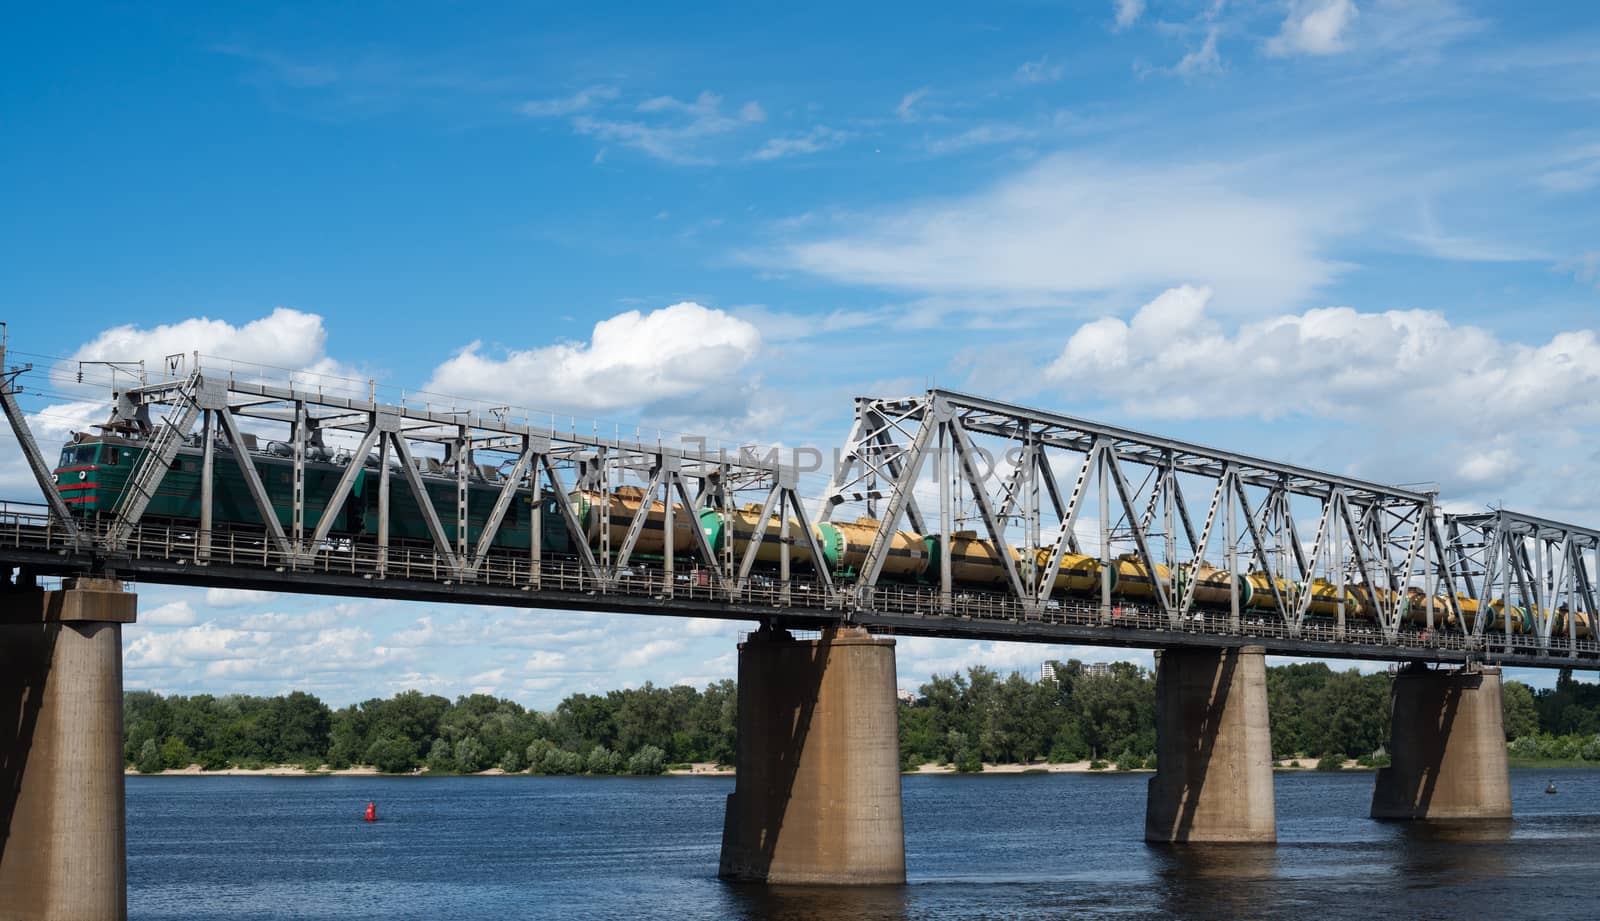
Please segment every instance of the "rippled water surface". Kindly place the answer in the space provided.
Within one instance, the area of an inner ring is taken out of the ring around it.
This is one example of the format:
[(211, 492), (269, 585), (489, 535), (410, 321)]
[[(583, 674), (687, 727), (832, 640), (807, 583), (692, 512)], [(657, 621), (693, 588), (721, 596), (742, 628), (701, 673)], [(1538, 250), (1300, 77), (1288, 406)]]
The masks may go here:
[[(724, 885), (715, 878), (726, 778), (400, 778), (128, 777), (129, 915), (135, 919), (279, 919), (760, 918), (1244, 918), (1594, 918), (1600, 857), (1600, 770), (1512, 773), (1516, 819), (1510, 824), (1431, 829), (1369, 820), (1371, 774), (1288, 773), (1276, 776), (1279, 842), (1275, 847), (1153, 848), (1141, 843), (1146, 775), (917, 776), (903, 783), (909, 885), (869, 890), (773, 889)], [(381, 822), (363, 823), (359, 813), (369, 799), (377, 801)], [(1543, 794), (1552, 777), (1561, 792)]]

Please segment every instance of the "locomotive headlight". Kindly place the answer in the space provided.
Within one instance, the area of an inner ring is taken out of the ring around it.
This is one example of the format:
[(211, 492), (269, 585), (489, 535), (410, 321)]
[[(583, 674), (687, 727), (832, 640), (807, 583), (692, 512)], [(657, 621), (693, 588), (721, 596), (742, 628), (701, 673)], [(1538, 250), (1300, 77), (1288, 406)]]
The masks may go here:
[(85, 481), (87, 477), (87, 471), (79, 471), (79, 481)]
[(59, 474), (52, 474), (52, 482), (59, 485)]

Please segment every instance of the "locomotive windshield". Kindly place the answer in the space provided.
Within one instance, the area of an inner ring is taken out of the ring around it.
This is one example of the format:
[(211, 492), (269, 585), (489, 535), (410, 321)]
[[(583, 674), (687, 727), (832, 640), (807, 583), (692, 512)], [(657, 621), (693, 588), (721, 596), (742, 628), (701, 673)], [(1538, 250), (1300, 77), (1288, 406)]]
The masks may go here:
[(63, 449), (59, 465), (61, 467), (67, 467), (94, 464), (96, 453), (100, 447), (97, 443), (88, 445), (68, 446)]

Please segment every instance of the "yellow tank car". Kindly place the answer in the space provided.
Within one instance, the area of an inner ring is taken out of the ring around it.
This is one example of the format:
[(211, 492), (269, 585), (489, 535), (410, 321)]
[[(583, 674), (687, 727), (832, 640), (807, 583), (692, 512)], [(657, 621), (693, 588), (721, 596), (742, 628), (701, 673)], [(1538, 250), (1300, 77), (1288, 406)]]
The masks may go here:
[(1346, 587), (1349, 600), (1353, 602), (1353, 607), (1347, 606), (1346, 619), (1376, 620), (1377, 606), (1374, 599), (1378, 602), (1387, 602), (1389, 595), (1389, 591), (1381, 589), (1374, 593), (1366, 585), (1351, 585)]
[(1567, 606), (1563, 605), (1557, 610), (1552, 629), (1552, 637), (1556, 639), (1566, 638), (1568, 630), (1568, 619), (1571, 618), (1573, 633), (1577, 639), (1586, 639), (1592, 636), (1592, 621), (1590, 616), (1587, 612), (1579, 611), (1574, 613), (1569, 610)]
[[(1155, 600), (1157, 581), (1152, 579), (1149, 570), (1136, 554), (1123, 554), (1115, 564), (1116, 579), (1115, 590), (1124, 597)], [(1156, 564), (1156, 576), (1163, 582), (1170, 582), (1171, 574), (1167, 566)]]
[(1352, 617), (1358, 606), (1351, 594), (1347, 591), (1341, 592), (1339, 587), (1332, 581), (1322, 578), (1314, 578), (1309, 585), (1311, 599), (1308, 608), (1308, 614), (1316, 617), (1333, 619), (1337, 618), (1341, 596), (1344, 602), (1346, 618)]
[[(1061, 563), (1052, 590), (1070, 594), (1086, 594), (1098, 592), (1101, 588), (1103, 567), (1100, 561), (1092, 557), (1066, 552), (1062, 556)], [(1032, 576), (1035, 571), (1041, 573), (1048, 568), (1051, 555), (1051, 549), (1043, 548), (1036, 551), (1033, 567), (1025, 563), (1023, 571), (1025, 578)], [(1116, 590), (1116, 570), (1112, 567), (1112, 591)]]
[[(1213, 567), (1202, 562), (1196, 571), (1194, 594), (1194, 603), (1213, 606), (1229, 606), (1231, 602), (1231, 583), (1237, 582), (1241, 607), (1249, 605), (1254, 589), (1247, 578), (1236, 578), (1226, 570)], [(1180, 601), (1186, 589), (1189, 567), (1180, 564), (1173, 571), (1177, 594)]]
[[(1463, 603), (1463, 612), (1469, 629), (1476, 629), (1476, 620), (1480, 615), (1488, 619), (1484, 629), (1486, 633), (1506, 632), (1506, 620), (1505, 613), (1507, 606), (1502, 599), (1496, 599), (1485, 604), (1473, 601), (1469, 615), (1467, 603)], [(1519, 606), (1511, 605), (1510, 610), (1510, 632), (1514, 634), (1524, 634), (1532, 631), (1532, 621), (1529, 611)]]
[[(1402, 604), (1401, 618), (1404, 622), (1419, 626), (1425, 627), (1428, 619), (1428, 595), (1421, 589), (1412, 587), (1407, 589)], [(1450, 608), (1448, 596), (1436, 594), (1433, 598), (1433, 621), (1436, 627), (1453, 627), (1457, 623), (1455, 614)]]
[[(701, 527), (713, 549), (720, 554), (731, 535), (736, 564), (742, 562), (747, 547), (758, 527), (761, 504), (748, 504), (741, 509), (725, 512), (719, 509), (703, 509), (700, 514)], [(772, 514), (767, 520), (756, 557), (757, 563), (777, 565), (781, 562), (782, 545), (781, 541), (782, 517)], [(790, 519), (789, 526), (791, 564), (811, 566), (812, 557), (798, 521)], [(731, 531), (724, 529), (731, 521)]]
[[(848, 576), (858, 573), (868, 553), (879, 526), (879, 520), (863, 517), (852, 523), (840, 522), (824, 522), (818, 526), (817, 533), (825, 561), (835, 573)], [(896, 579), (911, 580), (922, 576), (929, 569), (929, 548), (922, 536), (908, 531), (895, 531), (880, 574)]]
[[(958, 585), (988, 588), (1008, 585), (1008, 579), (998, 549), (992, 541), (979, 539), (975, 531), (958, 531), (951, 534), (951, 552), (948, 556), (952, 583)], [(937, 579), (947, 562), (946, 555), (940, 552), (940, 539), (937, 534), (924, 538), (931, 561), (927, 571), (930, 579)], [(1019, 552), (1011, 547), (1010, 552), (1021, 573), (1021, 560)]]
[(1244, 578), (1251, 588), (1250, 599), (1247, 603), (1241, 597), (1241, 603), (1256, 611), (1276, 611), (1278, 602), (1273, 592), (1273, 585), (1276, 581), (1277, 590), (1287, 605), (1293, 605), (1296, 595), (1294, 583), (1280, 579), (1275, 579), (1266, 573), (1257, 571), (1248, 573)]
[[(625, 486), (612, 490), (609, 510), (609, 546), (613, 553), (620, 551), (634, 517), (644, 498), (644, 489), (632, 486)], [(665, 503), (658, 499), (652, 501), (633, 554), (660, 557), (665, 550)], [(604, 495), (599, 491), (585, 490), (573, 495), (590, 547), (598, 549), (600, 545), (601, 521)], [(695, 553), (695, 530), (699, 525), (697, 516), (686, 511), (681, 503), (674, 503), (674, 557), (689, 557)]]

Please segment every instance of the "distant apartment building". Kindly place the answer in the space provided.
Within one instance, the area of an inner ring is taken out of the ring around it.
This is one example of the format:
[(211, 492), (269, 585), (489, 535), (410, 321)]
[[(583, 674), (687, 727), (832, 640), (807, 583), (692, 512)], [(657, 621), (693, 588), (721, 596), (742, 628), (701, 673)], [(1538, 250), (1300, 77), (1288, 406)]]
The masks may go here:
[(1112, 662), (1096, 662), (1083, 665), (1082, 670), (1082, 674), (1089, 677), (1108, 676), (1111, 672)]
[(1041, 674), (1040, 681), (1054, 684), (1058, 683), (1054, 662), (1047, 661), (1042, 663), (1040, 673)]

